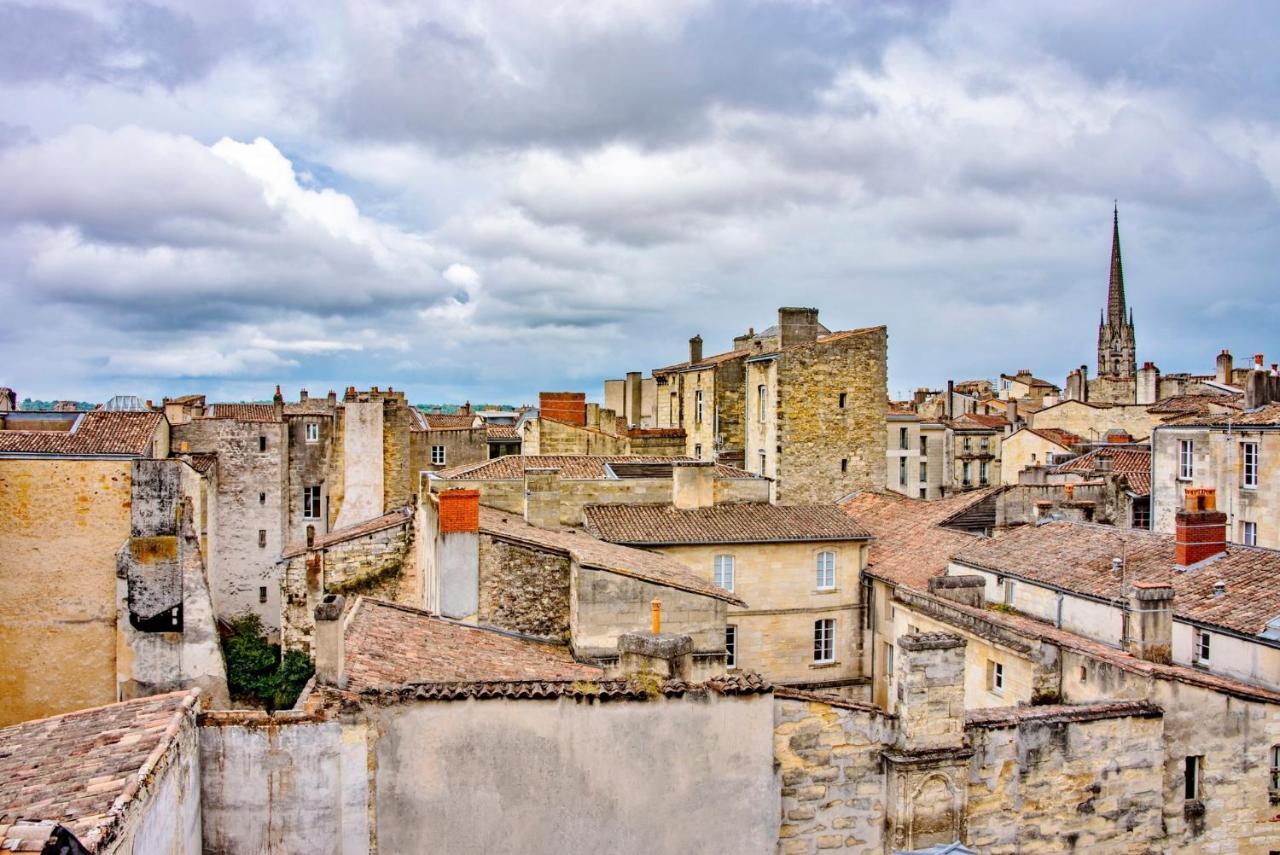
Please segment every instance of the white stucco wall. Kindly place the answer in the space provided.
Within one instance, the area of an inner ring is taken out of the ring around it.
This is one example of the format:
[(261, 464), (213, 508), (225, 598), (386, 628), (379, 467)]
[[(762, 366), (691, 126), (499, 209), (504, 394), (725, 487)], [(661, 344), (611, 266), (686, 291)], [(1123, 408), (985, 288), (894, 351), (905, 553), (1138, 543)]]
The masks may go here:
[(344, 497), (334, 529), (354, 525), (381, 515), (384, 509), (383, 426), (384, 403), (380, 400), (371, 402), (347, 402), (344, 407)]

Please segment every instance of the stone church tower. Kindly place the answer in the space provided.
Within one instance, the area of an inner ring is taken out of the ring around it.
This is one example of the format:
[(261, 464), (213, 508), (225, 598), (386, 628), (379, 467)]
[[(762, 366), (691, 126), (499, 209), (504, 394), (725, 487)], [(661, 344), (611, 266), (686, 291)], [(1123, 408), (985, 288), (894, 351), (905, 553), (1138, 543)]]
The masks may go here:
[(1136, 350), (1132, 312), (1126, 309), (1118, 225), (1118, 206), (1113, 215), (1113, 239), (1108, 300), (1106, 311), (1100, 322), (1098, 337), (1098, 373), (1099, 377), (1134, 378), (1136, 374)]

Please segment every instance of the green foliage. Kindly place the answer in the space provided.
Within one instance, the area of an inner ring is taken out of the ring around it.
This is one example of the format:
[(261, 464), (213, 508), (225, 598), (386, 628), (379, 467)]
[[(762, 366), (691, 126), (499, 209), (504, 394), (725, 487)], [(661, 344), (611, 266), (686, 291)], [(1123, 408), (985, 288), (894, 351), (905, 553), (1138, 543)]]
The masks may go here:
[(269, 711), (291, 708), (315, 669), (309, 656), (297, 651), (290, 651), (281, 658), (279, 646), (269, 643), (263, 632), (260, 620), (256, 615), (246, 615), (231, 621), (232, 632), (222, 640), (227, 673), (229, 693), (235, 701), (263, 707)]

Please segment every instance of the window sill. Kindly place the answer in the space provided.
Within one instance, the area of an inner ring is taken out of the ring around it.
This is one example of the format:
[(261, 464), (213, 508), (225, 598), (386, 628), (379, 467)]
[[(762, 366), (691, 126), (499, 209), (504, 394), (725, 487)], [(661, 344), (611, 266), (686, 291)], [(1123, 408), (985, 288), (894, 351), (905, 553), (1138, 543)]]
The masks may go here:
[(840, 593), (838, 588), (816, 588), (811, 592), (815, 595), (827, 595)]
[(1195, 479), (1192, 477), (1182, 477), (1180, 476), (1175, 478), (1175, 482), (1186, 483), (1190, 483)]
[(842, 663), (838, 661), (831, 661), (827, 662), (814, 662), (810, 664), (809, 668), (814, 670), (823, 669), (827, 669), (839, 667)]

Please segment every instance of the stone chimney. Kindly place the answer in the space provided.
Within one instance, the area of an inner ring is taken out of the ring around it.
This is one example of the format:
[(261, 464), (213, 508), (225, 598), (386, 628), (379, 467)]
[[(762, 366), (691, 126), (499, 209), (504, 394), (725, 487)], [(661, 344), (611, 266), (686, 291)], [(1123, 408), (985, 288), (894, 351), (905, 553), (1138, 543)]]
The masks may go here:
[(1217, 357), (1216, 362), (1215, 380), (1219, 383), (1224, 384), (1232, 384), (1233, 380), (1233, 359), (1228, 349), (1224, 348)]
[(1011, 398), (1006, 402), (1006, 417), (1010, 426), (1010, 430), (1017, 430), (1017, 425), (1019, 417), (1018, 412), (1018, 405), (1016, 400)]
[(676, 509), (685, 510), (712, 507), (714, 503), (715, 471), (714, 464), (709, 461), (686, 461), (678, 460), (672, 462), (673, 504)]
[(1256, 354), (1253, 367), (1247, 376), (1245, 383), (1245, 409), (1250, 410), (1267, 405), (1272, 399), (1271, 381), (1265, 369), (1263, 354)]
[(1167, 664), (1171, 662), (1174, 590), (1170, 584), (1151, 582), (1135, 582), (1130, 590), (1128, 596), (1131, 619), (1130, 625), (1129, 652), (1136, 657), (1156, 663)]
[(282, 421), (284, 413), (284, 401), (280, 385), (276, 385), (273, 400), (274, 413), (277, 421)]
[(900, 720), (896, 747), (905, 751), (956, 749), (964, 746), (964, 685), (966, 641), (962, 638), (948, 633), (926, 632), (899, 636), (896, 643), (900, 652), (897, 670), (897, 714)]
[(778, 313), (779, 346), (783, 348), (791, 345), (815, 342), (819, 334), (818, 315), (818, 309), (814, 308), (786, 307), (780, 307)]
[(343, 630), (344, 626), (343, 615), (345, 599), (341, 594), (327, 594), (316, 607), (314, 613), (315, 623), (313, 649), (316, 679), (319, 683), (344, 688), (346, 684)]
[(689, 635), (644, 631), (621, 634), (618, 639), (619, 665), (623, 678), (631, 678), (647, 673), (659, 679), (672, 679), (689, 680), (692, 670), (692, 639)]
[(954, 380), (947, 380), (946, 395), (944, 403), (944, 416), (949, 419), (954, 416)]
[(337, 396), (336, 391), (331, 389), (327, 394), (327, 403), (329, 407), (336, 407), (337, 403)]
[(1158, 400), (1158, 392), (1160, 372), (1153, 362), (1148, 361), (1137, 371), (1136, 386), (1136, 403), (1142, 405), (1152, 405)]
[(525, 520), (531, 525), (545, 529), (559, 528), (561, 523), (560, 468), (529, 468), (525, 469), (524, 512)]
[(435, 568), (433, 584), (435, 590), (429, 593), (429, 600), (440, 614), (453, 618), (462, 618), (476, 613), (478, 606), (478, 540), (480, 491), (473, 489), (452, 489), (437, 494), (438, 520), (438, 531), (433, 564)]
[(1216, 510), (1216, 491), (1212, 488), (1186, 488), (1184, 507), (1175, 514), (1176, 562), (1179, 567), (1185, 568), (1222, 554), (1226, 551), (1226, 514)]
[(309, 394), (307, 389), (303, 388), (304, 389), (300, 389), (299, 396), (300, 402), (306, 402), (309, 398)]
[(983, 608), (985, 604), (985, 581), (982, 576), (972, 575), (961, 576), (936, 576), (928, 579), (928, 587), (929, 593), (941, 598), (976, 608)]
[(699, 334), (689, 339), (689, 360), (690, 364), (697, 364), (703, 361), (703, 340)]
[(625, 397), (624, 406), (626, 411), (623, 415), (628, 426), (639, 426), (642, 421), (642, 373), (638, 371), (627, 372), (625, 379)]

